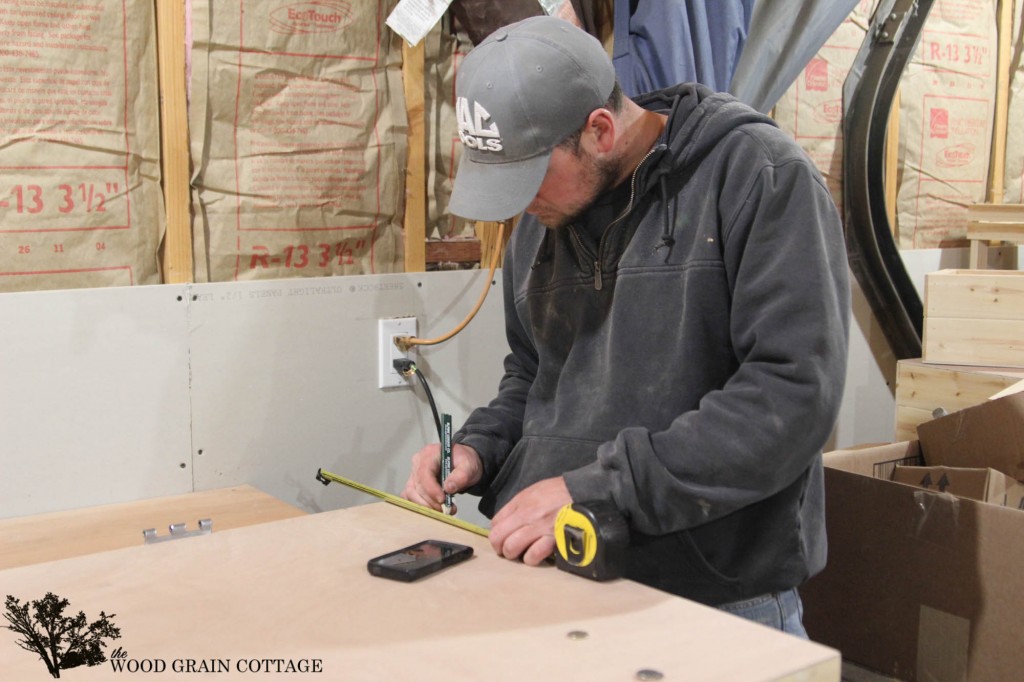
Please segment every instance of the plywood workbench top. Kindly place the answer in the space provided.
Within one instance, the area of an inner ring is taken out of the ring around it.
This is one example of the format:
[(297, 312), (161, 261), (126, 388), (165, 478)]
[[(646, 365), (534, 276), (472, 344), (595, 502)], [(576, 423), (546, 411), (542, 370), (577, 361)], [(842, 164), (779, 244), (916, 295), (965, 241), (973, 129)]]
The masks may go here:
[(0, 520), (0, 569), (39, 563), (144, 544), (143, 530), (153, 528), (159, 536), (167, 535), (169, 524), (186, 523), (188, 531), (196, 529), (200, 519), (211, 519), (214, 532), (303, 515), (303, 511), (251, 486), (244, 485), (221, 489)]
[[(194, 679), (201, 665), (214, 678), (252, 678), (251, 667), (291, 665), (321, 672), (268, 673), (325, 680), (518, 681), (635, 680), (642, 671), (657, 671), (666, 680), (839, 680), (840, 660), (838, 652), (625, 580), (599, 584), (549, 567), (533, 568), (496, 557), (485, 538), (384, 503), (304, 516), (232, 530), (0, 571), (0, 596), (11, 594), (25, 603), (51, 592), (70, 601), (69, 611), (95, 619), (101, 611), (111, 615), (122, 636), (106, 646), (107, 655), (119, 648), (123, 660), (165, 667), (159, 679)], [(414, 583), (401, 583), (370, 576), (365, 565), (370, 558), (430, 537), (474, 546), (474, 558)], [(16, 646), (14, 634), (0, 628), (0, 667), (6, 680), (51, 680), (41, 660)], [(119, 679), (109, 660), (96, 666), (69, 669), (61, 677), (74, 681)]]

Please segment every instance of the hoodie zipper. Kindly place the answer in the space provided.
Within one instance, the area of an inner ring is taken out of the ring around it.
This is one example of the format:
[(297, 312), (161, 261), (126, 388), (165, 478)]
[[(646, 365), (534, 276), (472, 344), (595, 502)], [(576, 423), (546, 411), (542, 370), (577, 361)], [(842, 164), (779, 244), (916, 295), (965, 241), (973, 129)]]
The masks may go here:
[[(655, 144), (638, 163), (632, 174), (630, 185), (630, 197), (627, 205), (620, 215), (610, 222), (603, 232), (598, 247), (598, 251), (593, 263), (595, 279), (594, 284), (595, 290), (603, 290), (603, 270), (602, 265), (607, 236), (613, 227), (625, 218), (632, 209), (636, 193), (636, 181), (639, 170), (647, 160), (658, 148), (660, 144)], [(589, 251), (580, 239), (575, 229), (569, 231), (578, 247), (585, 254), (589, 255)]]

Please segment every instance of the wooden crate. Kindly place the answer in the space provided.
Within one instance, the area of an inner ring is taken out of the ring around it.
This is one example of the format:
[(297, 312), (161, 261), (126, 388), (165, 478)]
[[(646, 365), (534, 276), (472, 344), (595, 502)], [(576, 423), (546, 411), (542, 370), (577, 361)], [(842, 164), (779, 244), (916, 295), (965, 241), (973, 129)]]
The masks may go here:
[(1024, 204), (974, 204), (967, 207), (967, 236), (970, 241), (970, 267), (976, 269), (986, 269), (988, 265), (988, 247), (992, 243), (1024, 244)]
[(928, 363), (1009, 367), (1024, 367), (1024, 272), (999, 270), (941, 270), (926, 275), (924, 308), (923, 360)]
[(918, 425), (933, 418), (933, 412), (940, 408), (950, 413), (981, 403), (1002, 390), (1024, 379), (1024, 368), (985, 367), (927, 364), (920, 359), (910, 359), (897, 362), (895, 401), (895, 441), (916, 440)]

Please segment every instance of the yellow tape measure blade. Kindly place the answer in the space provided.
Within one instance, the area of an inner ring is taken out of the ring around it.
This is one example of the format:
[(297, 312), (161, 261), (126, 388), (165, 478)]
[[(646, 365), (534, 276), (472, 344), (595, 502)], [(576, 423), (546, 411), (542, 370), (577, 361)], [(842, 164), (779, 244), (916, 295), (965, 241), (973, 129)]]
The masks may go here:
[(489, 530), (464, 520), (444, 514), (428, 507), (410, 501), (400, 497), (373, 488), (344, 477), (333, 474), (318, 468), (316, 479), (327, 486), (330, 482), (336, 482), (374, 496), (396, 506), (409, 510), (484, 537), (489, 537)]

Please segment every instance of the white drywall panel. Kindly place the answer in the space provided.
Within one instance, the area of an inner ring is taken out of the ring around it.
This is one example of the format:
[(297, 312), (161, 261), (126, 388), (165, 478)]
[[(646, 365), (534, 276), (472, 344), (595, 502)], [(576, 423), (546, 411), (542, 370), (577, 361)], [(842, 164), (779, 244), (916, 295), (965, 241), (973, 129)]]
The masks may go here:
[(0, 518), (11, 517), (188, 492), (192, 489), (192, 470), (189, 452), (188, 362), (185, 288), (180, 286), (132, 287), (0, 294), (0, 495)]
[[(325, 488), (313, 479), (319, 467), (397, 495), (405, 482), (412, 453), (424, 443), (436, 440), (432, 418), (422, 385), (383, 390), (376, 387), (377, 320), (382, 317), (415, 316), (423, 339), (437, 336), (458, 324), (476, 301), (488, 275), (484, 270), (253, 282), (88, 289), (1, 294), (0, 307), (0, 518), (82, 507), (250, 483), (312, 512), (368, 502), (368, 496), (335, 484)], [(478, 316), (453, 340), (418, 350), (418, 360), (439, 406), (459, 425), (471, 409), (494, 396), (506, 351), (499, 277)], [(844, 399), (831, 447), (893, 439), (895, 361), (861, 291), (854, 286), (851, 350)], [(921, 291), (927, 271), (966, 266), (967, 249), (904, 251), (903, 257), (913, 281)], [(484, 524), (475, 509), (476, 498), (464, 497), (459, 515)]]
[[(314, 480), (318, 467), (392, 494), (400, 494), (408, 475), (412, 454), (426, 443), (437, 441), (432, 412), (419, 380), (412, 379), (407, 387), (384, 389), (377, 388), (378, 318), (415, 316), (421, 338), (431, 339), (455, 327), (475, 305), (489, 272), (478, 270), (194, 285), (191, 289), (190, 327), (193, 449), (197, 490), (247, 483), (312, 512), (371, 502), (371, 497), (337, 484), (326, 487)], [(450, 413), (458, 426), (473, 408), (490, 400), (496, 391), (507, 349), (502, 318), (501, 279), (490, 286), (484, 306), (467, 327), (449, 341), (417, 350), (417, 364), (425, 374), (439, 411)], [(477, 497), (462, 496), (459, 516), (482, 524), (486, 520), (476, 512)]]
[(824, 449), (829, 450), (862, 443), (891, 441), (894, 430), (894, 397), (889, 383), (895, 375), (895, 359), (885, 336), (873, 314), (864, 293), (851, 272), (852, 316), (850, 327), (849, 354), (843, 400), (832, 439)]

